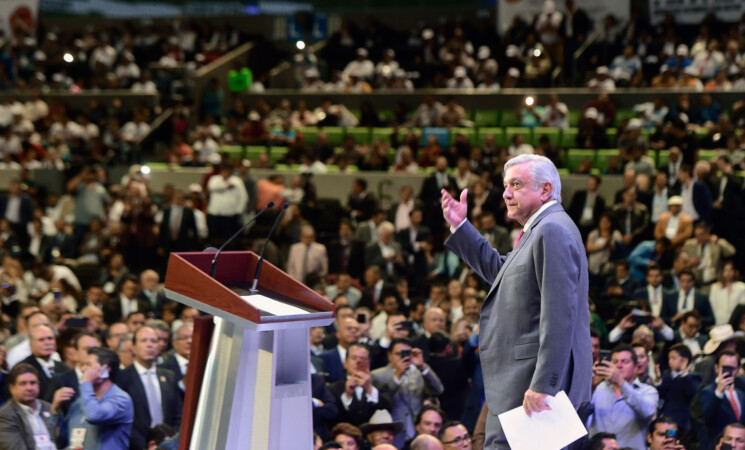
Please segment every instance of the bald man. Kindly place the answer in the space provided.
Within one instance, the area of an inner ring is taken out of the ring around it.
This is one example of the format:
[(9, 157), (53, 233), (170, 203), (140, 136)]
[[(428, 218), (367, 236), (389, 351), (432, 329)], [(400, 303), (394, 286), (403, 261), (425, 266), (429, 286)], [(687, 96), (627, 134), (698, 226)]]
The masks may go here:
[(443, 446), (439, 440), (433, 436), (424, 434), (422, 434), (415, 438), (412, 442), (410, 446), (410, 450), (443, 450)]
[(446, 315), (442, 309), (438, 307), (432, 307), (425, 311), (422, 325), (423, 329), (423, 333), (412, 340), (412, 345), (422, 350), (425, 362), (429, 362), (430, 353), (429, 348), (429, 337), (436, 332), (447, 332), (447, 319)]

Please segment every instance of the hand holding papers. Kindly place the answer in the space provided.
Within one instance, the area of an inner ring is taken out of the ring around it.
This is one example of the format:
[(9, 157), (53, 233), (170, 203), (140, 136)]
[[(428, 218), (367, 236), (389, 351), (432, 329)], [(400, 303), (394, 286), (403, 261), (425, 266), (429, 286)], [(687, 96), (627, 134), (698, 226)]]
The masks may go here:
[(499, 415), (501, 424), (511, 448), (515, 450), (559, 450), (587, 434), (586, 430), (565, 392), (561, 391), (554, 397), (548, 396), (545, 401), (552, 409), (533, 414), (529, 418), (522, 405)]

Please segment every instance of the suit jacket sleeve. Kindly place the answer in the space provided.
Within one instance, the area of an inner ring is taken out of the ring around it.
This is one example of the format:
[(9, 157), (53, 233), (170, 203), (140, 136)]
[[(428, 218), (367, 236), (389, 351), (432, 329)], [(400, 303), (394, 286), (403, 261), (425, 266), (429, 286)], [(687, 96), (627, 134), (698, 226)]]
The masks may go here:
[(711, 386), (700, 391), (698, 399), (703, 420), (708, 423), (713, 420), (714, 420), (721, 405), (722, 400), (715, 395), (715, 389)]
[(425, 386), (428, 391), (435, 396), (440, 395), (444, 392), (444, 387), (441, 381), (437, 375), (430, 367), (426, 374), (421, 374), (426, 384)]
[(495, 280), (504, 262), (506, 256), (500, 255), (498, 251), (492, 247), (489, 241), (481, 235), (478, 232), (468, 220), (460, 226), (460, 227), (445, 243), (446, 246), (463, 260), (487, 282), (491, 285)]
[(25, 422), (20, 419), (14, 408), (3, 409), (3, 414), (0, 414), (0, 449), (14, 450), (33, 450), (33, 447), (29, 449), (23, 436), (29, 435), (30, 430), (27, 429)]
[(579, 314), (576, 293), (580, 288), (580, 267), (576, 262), (585, 257), (584, 248), (579, 248), (569, 230), (555, 222), (545, 221), (544, 225), (533, 230), (537, 234), (532, 249), (536, 263), (536, 273), (541, 295), (540, 324), (538, 357), (530, 388), (537, 392), (554, 396), (561, 388), (560, 378), (567, 374), (572, 348), (571, 342), (574, 331), (575, 322)]

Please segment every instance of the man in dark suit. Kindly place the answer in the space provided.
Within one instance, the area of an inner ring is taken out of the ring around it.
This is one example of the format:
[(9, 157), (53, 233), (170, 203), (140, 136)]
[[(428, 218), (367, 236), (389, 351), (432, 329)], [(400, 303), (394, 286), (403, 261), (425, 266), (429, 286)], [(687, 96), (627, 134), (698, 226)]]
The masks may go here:
[(392, 223), (385, 221), (378, 226), (378, 237), (376, 241), (367, 245), (365, 251), (365, 267), (377, 266), (381, 268), (383, 277), (389, 281), (395, 278), (396, 275), (402, 273), (404, 269), (404, 261), (401, 249), (401, 245), (394, 239), (395, 228)]
[(677, 344), (670, 349), (668, 356), (668, 361), (670, 369), (663, 372), (658, 389), (662, 403), (659, 415), (673, 418), (679, 426), (682, 434), (687, 430), (691, 430), (690, 404), (693, 397), (700, 387), (701, 381), (701, 375), (690, 371), (688, 366), (692, 357), (690, 350), (683, 344)]
[(740, 358), (737, 352), (730, 350), (724, 350), (718, 354), (715, 366), (717, 378), (714, 382), (704, 386), (697, 395), (695, 400), (700, 406), (701, 419), (704, 425), (700, 430), (701, 449), (708, 449), (713, 447), (717, 435), (722, 432), (727, 425), (736, 422), (744, 423), (743, 408), (745, 404), (745, 391), (741, 390), (734, 382), (738, 371)]
[(77, 248), (76, 248), (74, 235), (69, 230), (64, 218), (61, 218), (54, 222), (57, 231), (52, 237), (50, 244), (50, 252), (53, 262), (59, 258), (74, 258), (76, 255)]
[(692, 167), (686, 163), (682, 163), (678, 174), (678, 178), (681, 184), (680, 196), (684, 198), (683, 208), (683, 212), (694, 218), (694, 222), (705, 221), (710, 227), (712, 224), (712, 215), (713, 203), (711, 194), (708, 187), (704, 181), (693, 179)]
[(323, 352), (320, 356), (324, 363), (324, 366), (328, 374), (327, 381), (333, 383), (345, 377), (344, 366), (347, 352), (351, 345), (357, 343), (359, 336), (359, 325), (356, 319), (349, 317), (340, 322), (340, 326), (336, 334), (338, 342), (337, 347)]
[(61, 402), (61, 408), (64, 414), (66, 414), (70, 406), (79, 396), (79, 385), (82, 374), (82, 364), (87, 356), (90, 348), (102, 346), (101, 339), (97, 334), (88, 331), (84, 331), (75, 336), (76, 361), (76, 365), (73, 371), (68, 370), (60, 373), (56, 373), (52, 379), (45, 400), (49, 402), (52, 402), (55, 391), (63, 386), (74, 389), (74, 395), (67, 401)]
[(182, 379), (186, 376), (188, 365), (192, 341), (193, 329), (193, 323), (186, 322), (178, 327), (172, 338), (173, 353), (167, 357), (159, 366), (164, 369), (170, 370), (175, 374), (182, 397), (183, 398), (185, 387)]
[(628, 300), (632, 298), (634, 293), (641, 287), (641, 283), (631, 276), (629, 262), (626, 260), (618, 260), (615, 265), (615, 275), (607, 279), (604, 287), (603, 294), (606, 299)]
[(435, 167), (436, 171), (423, 180), (419, 198), (422, 204), (424, 215), (424, 222), (428, 224), (433, 237), (433, 242), (436, 250), (439, 250), (440, 244), (442, 243), (445, 230), (444, 223), (442, 219), (440, 206), (441, 190), (455, 188), (457, 185), (456, 179), (446, 172), (448, 166), (447, 159), (443, 156), (439, 156), (435, 162)]
[(683, 270), (678, 275), (681, 288), (679, 290), (669, 292), (663, 299), (663, 304), (660, 313), (660, 317), (667, 323), (672, 326), (680, 320), (686, 312), (694, 309), (698, 311), (701, 315), (702, 324), (704, 328), (714, 325), (714, 318), (712, 309), (707, 295), (698, 291), (694, 288), (695, 284), (695, 275), (689, 270)]
[(354, 278), (361, 278), (364, 270), (364, 255), (365, 243), (359, 240), (353, 238), (354, 233), (352, 227), (351, 221), (347, 218), (343, 218), (340, 222), (339, 227), (339, 237), (330, 241), (327, 247), (329, 263), (329, 274), (337, 274), (346, 272)]
[(577, 7), (574, 0), (566, 0), (566, 10), (559, 29), (561, 34), (564, 39), (564, 69), (565, 79), (570, 80), (575, 79), (576, 75), (575, 71), (583, 69), (581, 66), (577, 67), (573, 58), (568, 56), (573, 54), (584, 42), (588, 35), (592, 27), (592, 22), (585, 10)]
[(349, 347), (344, 364), (346, 376), (329, 385), (328, 388), (337, 406), (339, 413), (336, 421), (350, 423), (358, 427), (369, 420), (377, 409), (390, 409), (390, 401), (388, 397), (381, 394), (382, 385), (372, 380), (370, 373), (370, 351), (363, 345), (354, 344)]
[(358, 223), (361, 223), (370, 219), (376, 207), (377, 202), (372, 193), (368, 192), (367, 187), (367, 181), (362, 178), (358, 178), (353, 181), (352, 187), (352, 191), (348, 198), (347, 209), (352, 219)]
[(30, 330), (30, 334), (29, 341), (32, 354), (22, 361), (32, 366), (38, 371), (39, 393), (39, 398), (47, 398), (47, 393), (50, 387), (52, 378), (59, 373), (65, 372), (70, 370), (66, 365), (51, 358), (56, 351), (56, 342), (53, 330), (49, 325), (37, 325)]
[(138, 303), (141, 300), (147, 303), (148, 307), (148, 310), (153, 312), (153, 316), (158, 319), (161, 318), (163, 306), (168, 302), (168, 300), (159, 289), (159, 275), (155, 270), (147, 269), (142, 272), (140, 276), (140, 283), (141, 289), (137, 296)]
[(659, 316), (661, 310), (664, 297), (668, 292), (662, 285), (663, 279), (661, 268), (657, 265), (650, 265), (647, 269), (646, 279), (647, 283), (646, 286), (635, 289), (630, 299), (642, 301), (647, 307), (648, 311), (655, 316)]
[(564, 390), (575, 408), (582, 410), (591, 399), (592, 356), (587, 299), (589, 286), (586, 254), (579, 230), (561, 206), (561, 181), (556, 168), (548, 158), (536, 155), (520, 155), (505, 163), (504, 196), (509, 217), (523, 226), (513, 251), (505, 257), (494, 250), (467, 220), (466, 191), (461, 192), (461, 202), (454, 200), (444, 189), (442, 207), (446, 221), (450, 224), (453, 233), (445, 244), (492, 286), (481, 309), (479, 345), (481, 360), (491, 362), (482, 366), (489, 413), (487, 418), (485, 446), (509, 447), (497, 415), (522, 405), (530, 415), (547, 409), (546, 397)]
[(130, 441), (130, 449), (141, 449), (147, 447), (147, 440), (148, 430), (157, 424), (166, 424), (177, 429), (181, 423), (182, 405), (181, 397), (178, 391), (176, 375), (167, 369), (156, 368), (155, 363), (158, 353), (158, 334), (152, 327), (144, 326), (138, 330), (134, 337), (134, 345), (133, 350), (135, 358), (133, 365), (121, 371), (118, 378), (117, 383), (132, 399), (134, 406), (134, 419)]
[(468, 375), (461, 358), (453, 355), (450, 339), (445, 333), (439, 331), (431, 334), (429, 341), (429, 364), (442, 382), (444, 389), (443, 393), (439, 395), (440, 405), (445, 413), (445, 417), (460, 418), (464, 410), (469, 388)]
[(0, 198), (0, 218), (8, 219), (17, 237), (24, 243), (27, 235), (27, 226), (33, 217), (33, 204), (30, 196), (22, 191), (21, 181), (15, 179), (10, 182), (8, 195)]
[(428, 264), (426, 254), (427, 250), (431, 249), (431, 233), (427, 226), (422, 225), (423, 217), (423, 210), (420, 208), (414, 208), (410, 213), (411, 227), (401, 230), (397, 233), (396, 238), (400, 246), (404, 263), (404, 267), (411, 289), (415, 292), (420, 293), (424, 291), (426, 276), (428, 273)]
[[(10, 372), (8, 376), (8, 388), (12, 397), (0, 410), (0, 449), (38, 449), (37, 442), (49, 443), (51, 449), (56, 447), (53, 443), (58, 416), (58, 402), (53, 405), (39, 399), (38, 370), (28, 364), (18, 363)], [(30, 427), (28, 418), (28, 407), (32, 410), (35, 419), (44, 425), (40, 427)]]
[(121, 321), (132, 312), (141, 312), (146, 315), (151, 311), (149, 302), (138, 298), (137, 295), (140, 289), (139, 281), (135, 275), (128, 275), (122, 283), (118, 295), (107, 300), (103, 305), (104, 321), (109, 325)]
[(494, 247), (501, 253), (508, 253), (512, 248), (513, 241), (510, 237), (510, 231), (506, 228), (499, 225), (494, 214), (488, 210), (481, 213), (479, 230), (481, 235), (485, 237), (490, 243)]
[(383, 273), (380, 267), (376, 265), (371, 265), (365, 270), (364, 275), (365, 289), (363, 290), (361, 299), (358, 306), (364, 306), (368, 308), (372, 311), (376, 311), (377, 304), (382, 301), (384, 292), (395, 289), (395, 285), (386, 281), (383, 277)]
[(628, 251), (642, 240), (645, 232), (649, 223), (649, 212), (646, 206), (637, 201), (637, 190), (634, 186), (624, 189), (622, 202), (613, 206), (612, 215), (614, 228), (620, 231), (623, 235), (623, 243)]
[(605, 211), (605, 201), (598, 191), (602, 179), (596, 175), (590, 175), (587, 181), (587, 189), (576, 191), (571, 200), (567, 213), (577, 225), (582, 235), (583, 241), (586, 241), (586, 238), (590, 231), (596, 227), (601, 214)]
[(180, 190), (176, 190), (173, 195), (171, 204), (164, 210), (159, 229), (158, 242), (159, 254), (166, 256), (171, 252), (181, 252), (194, 250), (198, 240), (198, 236), (194, 212), (191, 208), (184, 206), (184, 193)]
[[(712, 219), (715, 233), (732, 243), (736, 248), (741, 249), (745, 243), (741, 230), (741, 225), (745, 220), (745, 204), (743, 200), (743, 179), (735, 174), (731, 160), (726, 155), (722, 155), (715, 161), (722, 174), (715, 188)], [(736, 257), (742, 268), (745, 256), (738, 253)]]

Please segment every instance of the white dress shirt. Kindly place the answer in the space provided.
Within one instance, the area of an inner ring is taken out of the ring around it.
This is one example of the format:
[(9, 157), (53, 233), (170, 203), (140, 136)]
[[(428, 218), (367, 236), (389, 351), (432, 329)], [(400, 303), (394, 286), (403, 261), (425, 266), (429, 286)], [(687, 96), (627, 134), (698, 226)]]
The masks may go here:
[[(162, 393), (160, 389), (160, 384), (157, 375), (156, 369), (156, 365), (154, 363), (149, 370), (143, 366), (135, 360), (133, 364), (138, 374), (145, 389), (146, 395), (148, 391), (147, 387), (148, 385), (148, 381), (146, 377), (151, 377), (151, 380), (154, 387), (157, 398), (155, 399), (157, 404), (161, 406), (161, 417), (163, 417), (162, 406)], [(157, 423), (151, 423), (151, 427), (159, 424)]]

